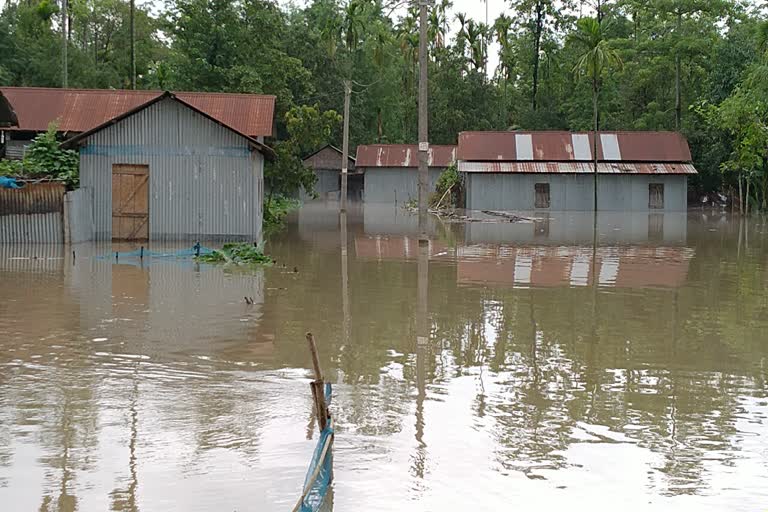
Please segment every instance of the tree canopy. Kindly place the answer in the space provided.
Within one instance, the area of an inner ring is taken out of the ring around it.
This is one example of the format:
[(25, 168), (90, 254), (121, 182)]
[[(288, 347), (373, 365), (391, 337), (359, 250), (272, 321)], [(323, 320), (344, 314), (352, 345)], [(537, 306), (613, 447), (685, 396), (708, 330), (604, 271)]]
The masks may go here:
[[(450, 0), (441, 0), (430, 10), (430, 138), (433, 143), (455, 143), (459, 131), (533, 129), (593, 130), (593, 81), (573, 72), (580, 68), (590, 75), (585, 56), (584, 28), (591, 24), (599, 28), (602, 52), (623, 66), (612, 66), (599, 76), (599, 128), (610, 130), (680, 130), (688, 137), (700, 175), (690, 181), (694, 192), (735, 189), (742, 179), (752, 184), (753, 204), (765, 205), (767, 189), (765, 92), (766, 42), (765, 16), (753, 3), (740, 0), (605, 0), (595, 2), (536, 0), (509, 0), (507, 13), (485, 25), (454, 9)], [(160, 8), (157, 3), (138, 3), (136, 15), (138, 88), (265, 93), (278, 96), (275, 143), (290, 142), (283, 149), (296, 158), (310, 149), (292, 139), (288, 113), (311, 109), (320, 119), (332, 119), (343, 110), (344, 80), (353, 81), (350, 129), (351, 147), (365, 143), (415, 143), (417, 136), (418, 14), (404, 3), (390, 0), (310, 0), (304, 5), (266, 0), (169, 0)], [(70, 87), (123, 88), (130, 87), (128, 0), (69, 0), (68, 71)], [(56, 0), (8, 0), (0, 14), (0, 85), (61, 86), (62, 14)], [(340, 143), (341, 130), (310, 121), (331, 133), (313, 133), (307, 140)]]

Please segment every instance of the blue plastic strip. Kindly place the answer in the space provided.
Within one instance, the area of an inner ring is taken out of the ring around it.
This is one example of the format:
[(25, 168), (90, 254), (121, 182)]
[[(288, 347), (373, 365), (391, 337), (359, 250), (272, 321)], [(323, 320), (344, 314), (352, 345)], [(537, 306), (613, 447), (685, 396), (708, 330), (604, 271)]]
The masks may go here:
[[(322, 506), (327, 495), (333, 476), (333, 460), (332, 447), (328, 450), (324, 459), (320, 460), (326, 440), (334, 434), (332, 419), (328, 425), (321, 433), (316, 446), (308, 469), (303, 488), (306, 488), (310, 479), (318, 466), (322, 467), (316, 478), (313, 482), (309, 492), (301, 504), (300, 512), (318, 512)], [(326, 383), (325, 387), (326, 403), (330, 403), (332, 392), (332, 388), (330, 383)]]

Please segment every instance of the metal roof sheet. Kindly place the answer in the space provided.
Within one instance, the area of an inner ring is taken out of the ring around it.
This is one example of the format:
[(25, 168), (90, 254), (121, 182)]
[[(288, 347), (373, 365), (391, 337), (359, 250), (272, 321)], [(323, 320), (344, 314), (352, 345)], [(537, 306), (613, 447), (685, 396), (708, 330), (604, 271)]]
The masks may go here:
[[(162, 95), (163, 91), (34, 88), (30, 87), (1, 87), (0, 92), (6, 96), (15, 109), (18, 119), (18, 126), (11, 129), (22, 131), (44, 131), (52, 121), (58, 120), (60, 131), (77, 133), (87, 131), (136, 108)], [(251, 137), (272, 136), (275, 102), (275, 97), (267, 95), (189, 92), (178, 92), (175, 96), (220, 122)]]
[[(462, 161), (500, 161), (504, 162), (527, 161), (567, 162), (572, 161), (592, 161), (594, 134), (588, 132), (540, 131), (542, 132), (463, 132), (459, 134), (458, 159)], [(598, 157), (599, 161), (636, 162), (690, 162), (692, 158), (687, 141), (679, 132), (599, 132), (598, 143)]]
[[(518, 173), (529, 174), (533, 173), (576, 174), (594, 174), (594, 162), (588, 162), (471, 162), (459, 161), (459, 172), (476, 173)], [(604, 162), (598, 164), (598, 174), (697, 174), (697, 171), (693, 165), (688, 163), (658, 163)]]
[(9, 127), (14, 126), (18, 124), (18, 120), (16, 114), (12, 105), (6, 97), (0, 91), (0, 127)]
[[(419, 159), (418, 146), (401, 144), (385, 145), (378, 144), (374, 145), (362, 145), (357, 147), (356, 167), (394, 167), (417, 168)], [(456, 161), (457, 146), (449, 145), (430, 145), (428, 155), (428, 163), (430, 167), (447, 167)]]

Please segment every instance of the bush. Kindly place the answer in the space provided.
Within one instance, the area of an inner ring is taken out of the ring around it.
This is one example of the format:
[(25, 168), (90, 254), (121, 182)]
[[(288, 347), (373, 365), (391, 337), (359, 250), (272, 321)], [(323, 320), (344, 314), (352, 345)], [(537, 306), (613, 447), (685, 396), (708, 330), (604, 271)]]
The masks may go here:
[(454, 163), (443, 171), (436, 184), (435, 192), (431, 195), (429, 203), (432, 208), (442, 207), (441, 208), (459, 207), (463, 196), (463, 182), (461, 176), (458, 171), (457, 165)]
[(300, 202), (296, 199), (288, 198), (278, 195), (268, 197), (264, 207), (264, 222), (263, 222), (265, 234), (274, 233), (283, 227), (283, 222), (288, 213), (296, 209), (300, 206)]
[(0, 160), (0, 175), (5, 175), (29, 178), (49, 178), (63, 181), (69, 189), (75, 188), (79, 183), (79, 154), (75, 151), (61, 148), (57, 139), (57, 123), (51, 123), (47, 131), (36, 136), (28, 148), (23, 161)]

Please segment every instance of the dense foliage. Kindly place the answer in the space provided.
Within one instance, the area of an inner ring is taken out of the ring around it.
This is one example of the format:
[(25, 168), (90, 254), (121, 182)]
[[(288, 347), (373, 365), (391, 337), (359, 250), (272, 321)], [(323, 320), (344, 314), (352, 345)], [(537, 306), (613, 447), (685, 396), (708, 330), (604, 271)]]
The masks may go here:
[[(430, 15), (430, 136), (432, 143), (455, 143), (458, 131), (482, 129), (594, 129), (594, 98), (598, 100), (598, 120), (601, 130), (680, 130), (688, 137), (700, 175), (690, 182), (694, 192), (749, 189), (754, 206), (764, 206), (768, 184), (765, 147), (767, 90), (765, 86), (766, 19), (755, 0), (601, 0), (596, 3), (572, 0), (508, 0), (509, 12), (485, 26), (454, 10), (450, 0), (438, 0)], [(418, 21), (407, 2), (392, 0), (316, 0), (278, 3), (274, 0), (169, 0), (161, 10), (156, 2), (143, 4), (136, 12), (138, 85), (143, 88), (266, 93), (278, 95), (275, 149), (284, 160), (268, 170), (278, 192), (287, 168), (286, 187), (307, 178), (296, 165), (300, 155), (322, 140), (341, 144), (337, 116), (343, 109), (344, 80), (352, 81), (351, 145), (376, 142), (416, 142)], [(117, 0), (69, 0), (69, 85), (80, 87), (125, 87), (130, 83), (128, 2)], [(61, 85), (61, 15), (54, 0), (9, 0), (0, 15), (0, 84), (55, 86)], [(332, 123), (317, 122), (310, 142), (291, 134), (290, 115), (306, 108), (314, 110), (308, 118)], [(593, 15), (594, 23), (582, 19)]]
[(46, 132), (42, 133), (35, 137), (29, 146), (22, 161), (0, 160), (0, 175), (15, 176), (25, 178), (50, 178), (63, 181), (68, 188), (74, 188), (78, 183), (78, 155), (76, 151), (61, 148), (57, 136), (57, 125), (53, 122)]

